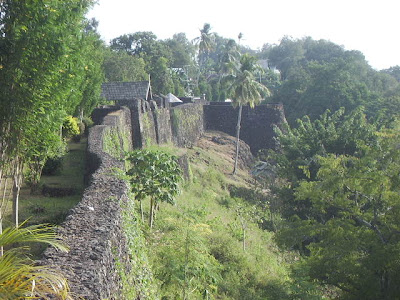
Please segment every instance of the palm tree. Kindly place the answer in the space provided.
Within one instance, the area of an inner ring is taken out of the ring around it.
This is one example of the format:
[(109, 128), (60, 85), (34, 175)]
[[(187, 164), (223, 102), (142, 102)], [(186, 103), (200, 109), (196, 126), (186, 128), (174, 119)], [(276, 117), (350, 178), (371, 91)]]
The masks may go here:
[(230, 74), (234, 71), (240, 68), (240, 55), (241, 55), (238, 49), (237, 45), (233, 39), (227, 41), (224, 45), (222, 49), (222, 53), (219, 60), (220, 66), (220, 73), (222, 76)]
[(252, 72), (256, 69), (256, 58), (245, 53), (240, 60), (240, 67), (236, 69), (232, 75), (229, 75), (225, 78), (231, 83), (228, 89), (232, 97), (234, 106), (239, 107), (236, 131), (236, 150), (233, 174), (236, 174), (240, 147), (240, 131), (243, 105), (250, 105), (251, 108), (260, 103), (262, 99), (262, 94), (265, 96), (269, 96), (270, 92), (268, 88), (258, 82)]
[(200, 67), (203, 66), (206, 61), (211, 50), (213, 49), (214, 45), (214, 35), (211, 31), (211, 25), (207, 23), (206, 22), (201, 30), (200, 28), (200, 36), (194, 39), (195, 42), (198, 43), (199, 51), (199, 63)]
[[(59, 299), (70, 299), (68, 285), (66, 279), (57, 272), (46, 266), (37, 266), (27, 253), (30, 247), (23, 246), (19, 246), (7, 250), (0, 258), (0, 299), (37, 299), (42, 298), (47, 299), (47, 294), (57, 295)], [(23, 243), (37, 242), (49, 244), (62, 251), (67, 251), (66, 247), (56, 240), (56, 235), (50, 226), (42, 225), (35, 225), (26, 227), (11, 227), (4, 230), (0, 235), (0, 246), (5, 247)]]
[(239, 46), (241, 41), (242, 40), (244, 35), (243, 34), (241, 31), (238, 35), (238, 40)]

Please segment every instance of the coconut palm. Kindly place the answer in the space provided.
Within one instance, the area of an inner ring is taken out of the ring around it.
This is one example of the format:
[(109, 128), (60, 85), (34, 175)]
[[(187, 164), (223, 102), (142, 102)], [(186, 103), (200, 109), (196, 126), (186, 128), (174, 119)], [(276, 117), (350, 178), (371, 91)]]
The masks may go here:
[[(70, 299), (68, 285), (66, 279), (56, 271), (46, 266), (38, 266), (27, 254), (29, 246), (17, 246), (6, 251), (0, 258), (0, 299), (8, 300), (9, 299), (40, 299), (38, 298), (48, 299), (48, 294), (57, 295), (58, 299)], [(0, 237), (0, 246), (7, 248), (11, 246), (34, 242), (46, 243), (62, 251), (67, 251), (67, 247), (56, 240), (56, 235), (50, 226), (44, 225), (35, 225), (26, 227), (11, 227), (4, 230)]]
[(240, 55), (241, 55), (238, 49), (237, 45), (234, 40), (231, 39), (226, 42), (223, 47), (221, 52), (222, 52), (219, 60), (220, 68), (220, 73), (222, 76), (227, 75), (240, 68)]
[(202, 29), (200, 29), (200, 36), (194, 39), (195, 42), (198, 43), (199, 51), (199, 63), (200, 67), (202, 67), (206, 61), (211, 50), (213, 49), (214, 45), (214, 35), (211, 31), (211, 27), (209, 23), (205, 23)]
[(262, 95), (267, 96), (271, 95), (269, 89), (257, 81), (253, 73), (256, 68), (256, 58), (245, 53), (240, 60), (240, 66), (235, 70), (233, 74), (227, 76), (226, 79), (230, 84), (228, 91), (232, 98), (233, 102), (232, 102), (235, 107), (239, 106), (236, 133), (236, 150), (233, 174), (236, 174), (240, 147), (240, 132), (242, 112), (243, 105), (249, 105), (252, 109), (256, 105), (260, 103), (263, 97)]

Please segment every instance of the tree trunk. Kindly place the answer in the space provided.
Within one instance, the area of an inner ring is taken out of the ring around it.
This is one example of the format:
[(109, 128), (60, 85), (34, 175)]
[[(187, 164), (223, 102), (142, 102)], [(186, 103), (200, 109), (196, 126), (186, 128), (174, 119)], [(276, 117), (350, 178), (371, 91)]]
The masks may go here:
[(153, 226), (154, 214), (154, 201), (153, 197), (151, 197), (150, 204), (150, 211), (149, 222), (150, 230)]
[[(3, 221), (2, 223), (3, 215), (3, 211), (5, 211), (6, 202), (7, 188), (7, 183), (8, 179), (7, 177), (4, 179), (2, 179), (2, 182), (4, 182), (4, 186), (3, 191), (2, 200), (0, 208), (0, 234), (4, 233), (3, 232)], [(4, 250), (2, 245), (0, 248), (0, 257), (4, 255)]]
[(18, 219), (19, 213), (19, 197), (22, 179), (22, 163), (17, 160), (15, 169), (14, 173), (13, 184), (13, 219), (16, 227), (20, 226), (19, 225), (19, 217)]
[(234, 164), (233, 175), (235, 175), (237, 171), (238, 162), (240, 143), (240, 130), (241, 126), (242, 110), (242, 106), (243, 105), (239, 104), (239, 108), (238, 115), (236, 131), (236, 151)]
[(138, 201), (140, 202), (140, 207), (141, 221), (144, 222), (144, 216), (143, 207), (142, 200)]

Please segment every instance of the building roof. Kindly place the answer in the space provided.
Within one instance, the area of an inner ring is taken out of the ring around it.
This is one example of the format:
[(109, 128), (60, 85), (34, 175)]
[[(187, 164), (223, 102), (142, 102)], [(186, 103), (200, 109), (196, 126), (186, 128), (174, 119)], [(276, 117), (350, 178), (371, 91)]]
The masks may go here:
[(171, 103), (183, 103), (183, 101), (182, 101), (174, 95), (172, 93), (168, 93), (166, 97), (167, 101)]
[(102, 84), (102, 92), (101, 96), (109, 100), (117, 101), (120, 100), (125, 100), (140, 99), (147, 100), (152, 99), (151, 87), (149, 81), (141, 81), (137, 82), (108, 82)]

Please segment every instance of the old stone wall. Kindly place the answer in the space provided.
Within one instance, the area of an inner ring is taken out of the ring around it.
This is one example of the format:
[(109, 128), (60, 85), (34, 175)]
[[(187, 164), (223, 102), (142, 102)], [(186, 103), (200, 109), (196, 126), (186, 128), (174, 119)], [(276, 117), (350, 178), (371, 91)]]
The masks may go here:
[[(131, 134), (133, 138), (133, 146), (139, 148), (149, 146), (155, 144), (164, 144), (172, 142), (177, 146), (182, 147), (191, 147), (198, 139), (203, 134), (204, 130), (214, 130), (223, 132), (233, 136), (236, 136), (236, 131), (238, 108), (234, 108), (230, 103), (213, 102), (209, 103), (203, 102), (182, 104), (171, 107), (161, 100), (149, 102), (135, 99), (118, 103), (127, 106), (131, 109), (131, 121), (132, 127)], [(240, 138), (250, 146), (254, 155), (261, 149), (272, 149), (276, 148), (275, 140), (274, 125), (280, 127), (286, 121), (282, 104), (269, 104), (256, 106), (253, 110), (248, 106), (243, 107)], [(106, 107), (94, 113), (93, 120), (103, 120), (104, 116), (113, 110), (121, 108), (119, 107)]]
[(156, 144), (164, 144), (172, 142), (179, 147), (189, 147), (194, 144), (204, 131), (203, 103), (189, 103), (171, 107), (162, 100), (152, 101), (148, 102), (143, 100), (134, 99), (130, 100), (119, 101), (118, 104), (129, 107), (131, 111), (131, 116), (133, 143), (134, 147), (140, 148)]
[(71, 210), (65, 221), (58, 230), (60, 237), (70, 248), (69, 253), (61, 253), (52, 248), (46, 249), (41, 263), (52, 266), (60, 270), (68, 279), (74, 299), (120, 299), (121, 292), (120, 279), (116, 264), (116, 260), (123, 264), (128, 261), (127, 249), (121, 223), (121, 211), (120, 204), (129, 201), (128, 194), (128, 187), (124, 181), (113, 175), (115, 168), (124, 168), (123, 163), (109, 154), (104, 152), (103, 141), (104, 133), (111, 129), (119, 131), (123, 129), (125, 133), (130, 131), (130, 123), (131, 117), (129, 109), (121, 109), (119, 110), (112, 110), (102, 118), (102, 125), (97, 125), (90, 129), (88, 140), (88, 166), (87, 170), (92, 173), (89, 177), (89, 185), (85, 190), (81, 202)]
[[(252, 109), (248, 106), (243, 106), (240, 138), (249, 145), (254, 155), (261, 149), (273, 149), (276, 147), (274, 139), (275, 135), (273, 128), (275, 125), (279, 127), (286, 121), (282, 104), (269, 104), (265, 105), (260, 105)], [(230, 103), (220, 103), (216, 102), (204, 106), (204, 115), (205, 129), (221, 131), (235, 137), (236, 133), (237, 120), (238, 114), (238, 108), (234, 108)]]
[(153, 114), (154, 114), (155, 125), (156, 129), (157, 143), (160, 144), (164, 144), (171, 143), (172, 141), (172, 134), (171, 121), (170, 110), (169, 108), (161, 107), (163, 108), (158, 108), (154, 110)]
[(117, 102), (119, 105), (128, 107), (131, 111), (132, 137), (133, 135), (133, 146), (136, 148), (140, 148), (152, 145), (157, 143), (157, 138), (155, 120), (153, 110), (157, 105), (154, 101), (150, 102), (139, 99), (134, 99), (130, 100), (125, 100)]
[(172, 137), (174, 144), (180, 147), (191, 147), (198, 139), (202, 135), (204, 131), (204, 119), (203, 104), (197, 104), (193, 103), (191, 104), (185, 104), (181, 105), (171, 108), (171, 117)]
[[(106, 136), (115, 131), (118, 136), (117, 143), (121, 145), (113, 149), (128, 149), (146, 146), (153, 143), (167, 143), (172, 140), (178, 147), (191, 147), (203, 133), (205, 129), (221, 131), (235, 136), (237, 112), (230, 104), (208, 105), (201, 103), (184, 104), (171, 108), (163, 104), (137, 100), (128, 102), (129, 108), (118, 106), (108, 106), (94, 111), (93, 118), (98, 124), (90, 129), (88, 139), (87, 162), (87, 174), (86, 179), (88, 186), (85, 190), (81, 202), (71, 210), (65, 221), (58, 230), (60, 237), (70, 248), (69, 253), (61, 253), (52, 248), (46, 250), (40, 263), (52, 266), (60, 270), (68, 278), (74, 299), (120, 299), (121, 291), (121, 280), (115, 261), (128, 265), (129, 258), (125, 238), (122, 227), (121, 203), (129, 201), (127, 183), (113, 175), (116, 168), (124, 169), (124, 164), (117, 157), (105, 152)], [(260, 149), (274, 147), (273, 136), (273, 124), (280, 125), (285, 121), (282, 105), (257, 106), (254, 110), (247, 107), (243, 108), (242, 131), (241, 137), (255, 153)]]

